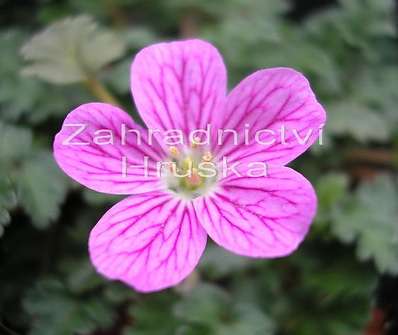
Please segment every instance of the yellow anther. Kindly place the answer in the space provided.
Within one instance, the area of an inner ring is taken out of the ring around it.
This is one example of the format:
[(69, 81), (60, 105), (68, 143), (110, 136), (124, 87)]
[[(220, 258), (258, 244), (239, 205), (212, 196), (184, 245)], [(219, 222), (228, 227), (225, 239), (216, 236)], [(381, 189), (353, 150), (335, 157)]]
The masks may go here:
[(210, 162), (211, 161), (213, 157), (211, 153), (210, 152), (206, 152), (202, 157), (202, 160), (206, 162)]
[(173, 146), (170, 146), (169, 149), (169, 153), (170, 153), (172, 157), (178, 157), (180, 153), (177, 147)]

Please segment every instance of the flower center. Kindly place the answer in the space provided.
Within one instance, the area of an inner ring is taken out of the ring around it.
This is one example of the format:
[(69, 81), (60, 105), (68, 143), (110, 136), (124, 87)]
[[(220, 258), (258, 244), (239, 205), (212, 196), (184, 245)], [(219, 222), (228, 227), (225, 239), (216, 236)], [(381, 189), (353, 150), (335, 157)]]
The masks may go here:
[(194, 140), (190, 147), (181, 150), (174, 146), (169, 147), (169, 160), (167, 165), (165, 177), (168, 188), (172, 191), (187, 199), (193, 199), (207, 193), (217, 179), (217, 169), (216, 165), (213, 161), (213, 157), (210, 151), (206, 151), (201, 145), (197, 145), (195, 139)]

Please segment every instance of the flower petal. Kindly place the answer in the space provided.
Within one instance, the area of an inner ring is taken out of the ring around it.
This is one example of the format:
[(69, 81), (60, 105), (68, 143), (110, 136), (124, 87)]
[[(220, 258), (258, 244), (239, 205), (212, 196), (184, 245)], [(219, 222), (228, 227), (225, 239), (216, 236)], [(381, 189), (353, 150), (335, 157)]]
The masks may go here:
[(221, 56), (215, 47), (204, 41), (196, 39), (183, 41), (155, 44), (141, 50), (135, 57), (131, 69), (131, 89), (136, 105), (141, 116), (149, 128), (163, 130), (181, 130), (186, 135), (193, 130), (206, 128), (207, 124), (211, 124), (211, 129), (216, 128), (220, 118), (219, 112), (223, 110), (226, 96), (226, 70)]
[[(155, 173), (156, 161), (160, 161), (162, 156), (162, 150), (156, 141), (149, 145), (146, 131), (134, 123), (130, 116), (120, 109), (111, 105), (102, 103), (88, 103), (80, 106), (68, 114), (59, 133), (56, 135), (53, 146), (55, 159), (64, 172), (81, 184), (96, 191), (113, 194), (132, 194), (161, 188), (160, 182)], [(126, 136), (122, 135), (122, 128), (124, 124)], [(146, 175), (144, 166), (146, 161), (148, 168)]]
[(157, 291), (177, 284), (189, 275), (197, 264), (204, 250), (207, 238), (207, 234), (198, 222), (194, 207), (189, 203), (184, 203), (167, 193), (151, 192), (129, 197), (118, 203), (103, 216), (91, 232), (89, 240), (90, 257), (97, 270), (107, 278), (120, 280), (140, 291), (145, 292)]
[(267, 177), (251, 177), (245, 174), (239, 177), (231, 175), (223, 180), (218, 188), (213, 194), (195, 201), (195, 207), (200, 218), (202, 225), (213, 240), (224, 248), (238, 254), (247, 256), (272, 258), (288, 255), (296, 249), (306, 235), (316, 211), (316, 195), (311, 185), (302, 175), (287, 167), (269, 167)]
[[(232, 90), (227, 99), (225, 116), (222, 129), (235, 129), (239, 135), (237, 141), (233, 134), (223, 136), (223, 146), (218, 148), (218, 155), (233, 160), (261, 161), (274, 165), (285, 165), (309, 148), (317, 139), (326, 120), (326, 114), (324, 109), (317, 101), (306, 78), (301, 73), (289, 68), (272, 68), (258, 71), (247, 77)], [(245, 138), (245, 129), (247, 131), (249, 142)]]

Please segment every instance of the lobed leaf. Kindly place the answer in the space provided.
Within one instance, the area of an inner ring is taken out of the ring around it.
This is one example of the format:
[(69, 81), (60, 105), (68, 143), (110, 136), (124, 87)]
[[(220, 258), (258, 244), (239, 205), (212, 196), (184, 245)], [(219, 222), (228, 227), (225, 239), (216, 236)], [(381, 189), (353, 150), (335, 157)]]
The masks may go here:
[(85, 16), (78, 16), (64, 19), (53, 24), (43, 31), (34, 36), (22, 47), (21, 52), (28, 64), (23, 70), (23, 74), (37, 76), (52, 83), (59, 84), (65, 84), (83, 81), (100, 70), (104, 66), (119, 58), (125, 52), (125, 45), (117, 36), (106, 30), (100, 29), (91, 17)]

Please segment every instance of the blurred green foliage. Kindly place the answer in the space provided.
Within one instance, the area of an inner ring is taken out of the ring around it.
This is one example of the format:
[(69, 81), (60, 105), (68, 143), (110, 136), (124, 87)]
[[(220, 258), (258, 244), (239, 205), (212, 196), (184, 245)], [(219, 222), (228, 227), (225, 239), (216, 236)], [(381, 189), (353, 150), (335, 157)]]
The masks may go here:
[[(291, 2), (253, 0), (188, 1), (66, 0), (64, 1), (35, 1), (28, 20), (21, 21), (26, 9), (14, 9), (15, 20), (0, 28), (0, 76), (0, 219), (0, 332), (37, 335), (102, 334), (142, 335), (195, 334), (312, 334), (333, 335), (362, 333), (370, 317), (369, 311), (374, 303), (377, 278), (384, 274), (398, 274), (398, 189), (396, 173), (398, 162), (398, 47), (392, 0), (342, 0), (299, 20), (290, 19)], [(181, 287), (150, 295), (141, 295), (118, 283), (107, 282), (95, 273), (88, 260), (87, 241), (89, 230), (117, 198), (88, 191), (68, 180), (56, 166), (51, 155), (52, 139), (66, 114), (76, 105), (99, 99), (85, 86), (90, 79), (103, 85), (138, 119), (129, 94), (129, 65), (134, 54), (142, 47), (155, 41), (181, 38), (191, 35), (208, 39), (221, 50), (228, 68), (231, 87), (251, 71), (272, 66), (291, 66), (305, 73), (328, 112), (328, 122), (324, 135), (325, 145), (314, 148), (295, 163), (295, 167), (315, 184), (319, 198), (318, 215), (308, 238), (293, 256), (276, 260), (252, 260), (232, 255), (210, 243), (198, 269)]]

